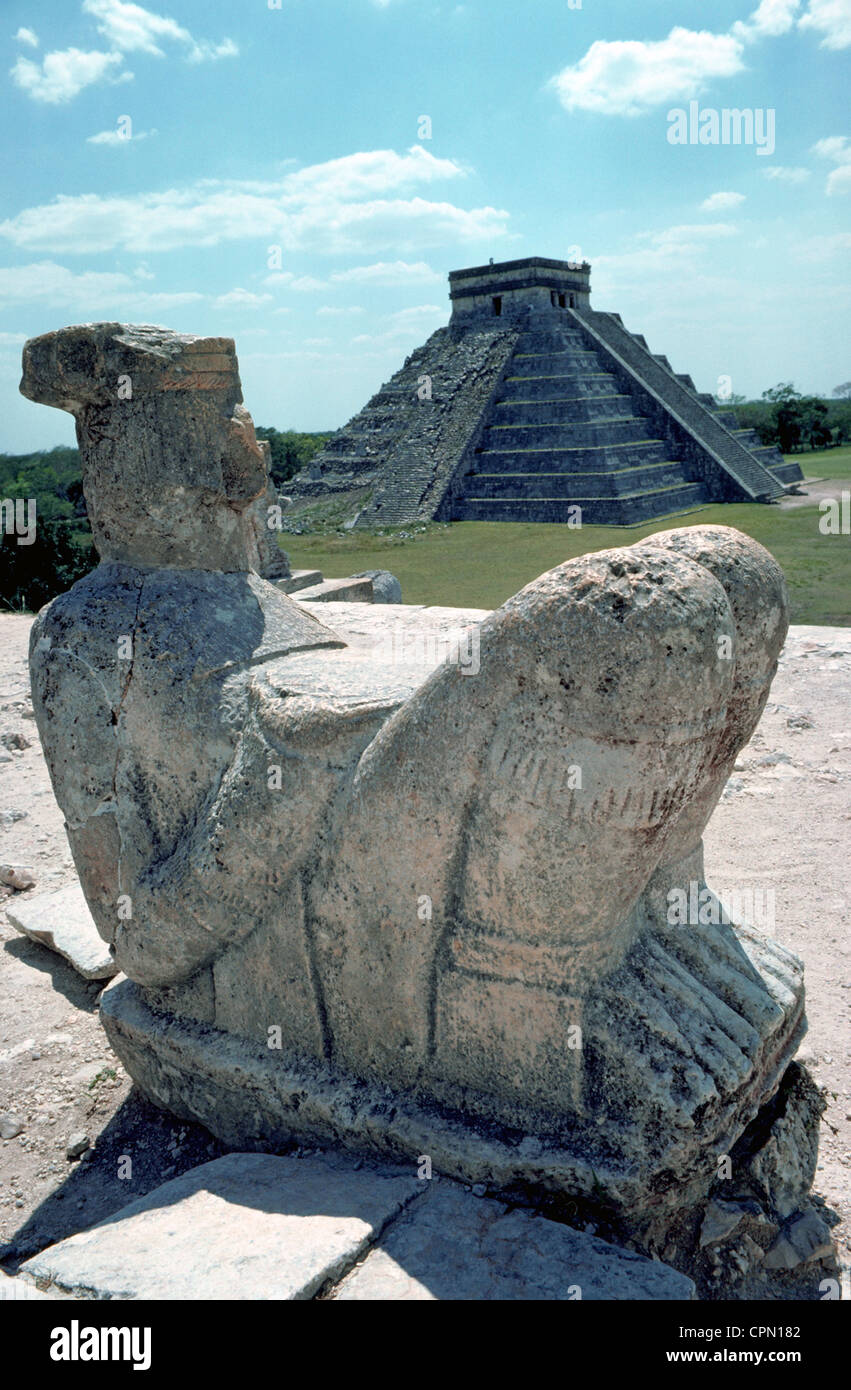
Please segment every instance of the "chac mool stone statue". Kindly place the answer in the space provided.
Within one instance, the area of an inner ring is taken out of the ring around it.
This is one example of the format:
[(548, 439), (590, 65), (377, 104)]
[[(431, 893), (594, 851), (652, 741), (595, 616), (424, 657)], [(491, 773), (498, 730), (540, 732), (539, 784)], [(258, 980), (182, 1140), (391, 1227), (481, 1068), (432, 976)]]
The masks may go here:
[(399, 1156), (430, 1155), (437, 1170), (509, 1190), (513, 1184), (587, 1197), (647, 1230), (708, 1196), (718, 1163), (776, 1092), (804, 1031), (802, 965), (750, 925), (672, 921), (671, 895), (705, 888), (701, 836), (735, 760), (760, 719), (789, 621), (784, 579), (770, 553), (734, 529), (696, 525), (566, 563), (539, 578), (478, 624), (479, 667), (377, 659), (356, 623), (440, 624), (447, 612), (386, 606), (367, 620), (355, 604), (326, 624), (260, 577), (252, 509), (266, 495), (267, 469), (242, 399), (233, 342), (113, 323), (62, 329), (24, 347), (23, 394), (74, 413), (99, 567), (39, 613), (31, 637), (31, 673), (38, 726), (86, 898), (124, 976), (104, 995), (103, 1020), (115, 1051), (150, 1098), (244, 1148), (306, 1137)]

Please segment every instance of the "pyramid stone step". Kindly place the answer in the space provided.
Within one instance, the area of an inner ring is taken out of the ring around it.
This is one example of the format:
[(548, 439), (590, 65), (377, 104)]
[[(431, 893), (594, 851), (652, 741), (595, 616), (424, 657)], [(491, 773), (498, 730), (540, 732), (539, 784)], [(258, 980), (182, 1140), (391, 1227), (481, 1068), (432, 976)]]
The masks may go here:
[(518, 373), (538, 376), (545, 375), (554, 375), (570, 371), (581, 373), (585, 371), (604, 370), (595, 351), (571, 349), (569, 350), (538, 353), (516, 354), (512, 356), (511, 367)]
[(579, 396), (592, 397), (610, 394), (619, 389), (615, 374), (602, 371), (543, 375), (526, 374), (506, 375), (500, 386), (500, 399), (506, 400), (521, 399), (537, 400), (554, 398), (569, 399)]
[(543, 498), (531, 496), (522, 500), (467, 497), (454, 510), (453, 519), (462, 520), (557, 523), (576, 522), (576, 508), (580, 506), (582, 525), (629, 525), (703, 506), (707, 500), (703, 487), (697, 483), (650, 490), (628, 497), (587, 497)]
[(568, 309), (572, 319), (585, 326), (589, 338), (622, 374), (635, 381), (637, 389), (648, 391), (677, 429), (688, 433), (720, 487), (728, 488), (727, 500), (767, 501), (781, 492), (775, 478), (716, 420), (711, 412), (664, 367), (658, 362), (636, 335), (628, 333), (613, 315), (588, 310), (581, 316)]
[(560, 421), (544, 423), (502, 424), (488, 426), (483, 433), (482, 448), (491, 449), (569, 448), (584, 445), (604, 445), (647, 440), (649, 427), (647, 419), (635, 416), (619, 419), (588, 421)]
[(567, 399), (551, 398), (543, 400), (513, 400), (505, 398), (496, 401), (490, 419), (492, 425), (517, 425), (588, 421), (634, 418), (634, 411), (631, 397), (623, 393), (604, 396), (579, 396)]
[(802, 482), (803, 478), (799, 464), (795, 460), (785, 461), (780, 453), (780, 462), (770, 462), (766, 465), (778, 480), (785, 485)]
[(476, 455), (473, 465), (477, 471), (502, 472), (581, 471), (592, 471), (611, 468), (623, 468), (665, 461), (670, 458), (670, 446), (663, 440), (649, 440), (610, 445), (500, 450), (487, 449)]
[(481, 498), (505, 499), (510, 498), (521, 500), (530, 494), (540, 498), (564, 498), (566, 489), (572, 497), (588, 496), (615, 497), (630, 495), (639, 492), (690, 485), (690, 480), (684, 478), (681, 464), (676, 460), (614, 471), (570, 473), (475, 473), (468, 477), (468, 494)]

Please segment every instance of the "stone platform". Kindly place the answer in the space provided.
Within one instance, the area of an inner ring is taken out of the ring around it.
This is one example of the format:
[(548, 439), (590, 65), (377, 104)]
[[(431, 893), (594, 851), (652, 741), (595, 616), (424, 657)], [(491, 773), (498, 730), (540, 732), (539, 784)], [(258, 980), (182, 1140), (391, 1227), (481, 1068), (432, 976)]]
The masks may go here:
[(413, 1169), (363, 1165), (329, 1154), (296, 1157), (235, 1153), (184, 1173), (122, 1209), (105, 1222), (62, 1241), (24, 1263), (13, 1297), (44, 1291), (100, 1300), (305, 1300), (317, 1297), (341, 1301), (410, 1300), (693, 1300), (694, 1283), (666, 1265), (612, 1245), (590, 1234), (520, 1212), (439, 1178), (419, 1179)]

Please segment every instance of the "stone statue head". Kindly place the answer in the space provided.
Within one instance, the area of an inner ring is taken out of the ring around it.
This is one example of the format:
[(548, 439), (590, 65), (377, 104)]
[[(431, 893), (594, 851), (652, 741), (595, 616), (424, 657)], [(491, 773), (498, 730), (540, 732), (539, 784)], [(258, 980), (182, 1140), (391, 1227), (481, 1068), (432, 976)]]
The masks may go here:
[(252, 419), (244, 406), (233, 340), (176, 333), (159, 327), (100, 323), (69, 327), (31, 340), (24, 346), (21, 392), (31, 400), (67, 410), (75, 416), (86, 501), (95, 544), (102, 560), (141, 566), (230, 571), (250, 569), (252, 550), (246, 509), (267, 487), (266, 461), (256, 439)]

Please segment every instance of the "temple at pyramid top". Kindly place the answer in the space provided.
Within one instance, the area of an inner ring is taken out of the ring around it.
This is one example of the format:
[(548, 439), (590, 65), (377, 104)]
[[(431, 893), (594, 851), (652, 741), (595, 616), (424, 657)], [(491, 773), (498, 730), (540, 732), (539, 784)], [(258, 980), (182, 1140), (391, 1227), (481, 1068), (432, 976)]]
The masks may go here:
[(770, 502), (803, 477), (799, 467), (749, 431), (661, 355), (652, 353), (643, 337), (627, 330), (619, 315), (590, 308), (590, 264), (534, 257), (457, 269), (449, 274), (450, 322), (431, 335), (291, 484), (295, 511), (327, 498), (335, 514), (360, 527), (404, 525), (427, 520), (515, 521), (626, 525), (697, 511), (712, 502)]
[(467, 322), (473, 318), (510, 316), (522, 311), (545, 311), (590, 307), (590, 263), (577, 263), (534, 257), (451, 271), (449, 277), (453, 323)]

